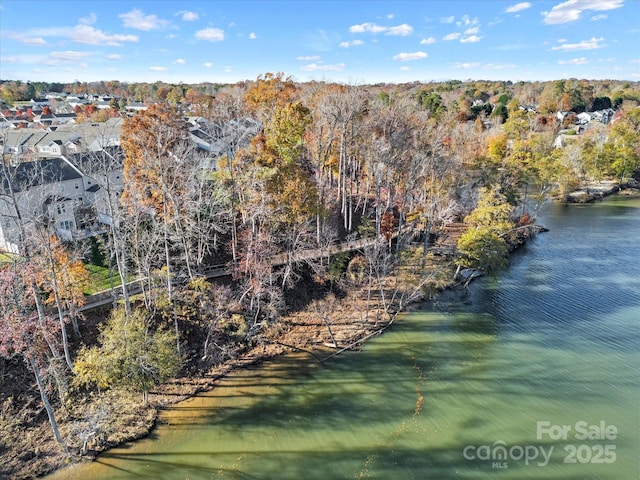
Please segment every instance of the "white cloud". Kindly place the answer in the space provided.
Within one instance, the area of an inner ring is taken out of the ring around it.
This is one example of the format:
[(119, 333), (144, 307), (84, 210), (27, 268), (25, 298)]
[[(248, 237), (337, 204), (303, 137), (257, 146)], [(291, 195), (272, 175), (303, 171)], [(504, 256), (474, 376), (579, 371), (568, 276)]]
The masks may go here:
[(605, 11), (619, 8), (623, 6), (624, 0), (569, 0), (555, 6), (548, 12), (543, 12), (543, 24), (560, 24), (579, 20), (583, 11)]
[(471, 35), (479, 33), (479, 28), (477, 25), (476, 27), (472, 27), (467, 29), (464, 31), (464, 35)]
[(376, 24), (367, 22), (362, 24), (357, 25), (353, 25), (348, 29), (352, 33), (363, 33), (367, 32), (372, 33), (379, 33), (387, 31), (387, 27), (380, 26)]
[(477, 68), (481, 66), (481, 63), (477, 62), (465, 62), (467, 63), (460, 62), (456, 62), (453, 64), (453, 68), (459, 68), (466, 69)]
[(580, 58), (576, 58), (569, 60), (564, 61), (559, 59), (558, 64), (565, 65), (583, 65), (588, 63), (586, 57), (581, 57)]
[(15, 41), (22, 43), (26, 45), (35, 46), (43, 46), (48, 44), (41, 36), (32, 36), (24, 34), (10, 32), (7, 35), (7, 37)]
[(119, 34), (111, 35), (103, 32), (89, 25), (77, 25), (65, 36), (78, 43), (94, 45), (120, 46), (125, 42), (139, 42), (139, 37), (135, 35), (125, 35)]
[(559, 46), (555, 46), (551, 48), (551, 50), (558, 51), (569, 51), (586, 50), (590, 50), (602, 48), (605, 46), (602, 42), (604, 41), (604, 37), (596, 38), (594, 37), (589, 40), (586, 40), (579, 43), (569, 44), (571, 43), (563, 43)]
[(180, 14), (183, 21), (196, 21), (199, 19), (199, 15), (197, 12), (189, 11), (179, 11), (181, 12), (177, 12)]
[(302, 61), (309, 61), (314, 62), (320, 60), (321, 57), (316, 55), (312, 55), (314, 56), (300, 56), (296, 57), (297, 60)]
[(456, 25), (460, 27), (465, 26), (471, 26), (476, 25), (478, 24), (478, 20), (477, 18), (473, 18), (473, 19), (468, 15), (464, 15), (460, 21), (456, 22)]
[(176, 64), (183, 65), (187, 63), (187, 61), (186, 60), (182, 58), (177, 58), (174, 63)]
[(399, 69), (402, 71), (409, 71), (411, 70), (410, 67), (406, 66), (401, 66)]
[(392, 19), (396, 16), (393, 14), (387, 14), (386, 18), (388, 19)]
[(436, 39), (433, 37), (429, 37), (421, 40), (420, 44), (423, 45), (430, 45), (436, 43)]
[(206, 68), (211, 68), (213, 67), (213, 63), (211, 62), (206, 62), (201, 65)]
[(348, 29), (352, 33), (371, 33), (375, 34), (380, 33), (391, 36), (408, 36), (413, 32), (413, 28), (408, 23), (390, 27), (382, 26), (368, 22), (363, 24), (353, 25)]
[(413, 28), (409, 25), (407, 24), (404, 24), (396, 26), (392, 27), (389, 27), (388, 31), (384, 33), (386, 34), (384, 35), (397, 36), (408, 36), (413, 32)]
[(506, 14), (507, 13), (515, 13), (529, 8), (532, 6), (531, 3), (527, 2), (521, 2), (510, 6), (505, 9)]
[(300, 67), (301, 70), (306, 71), (342, 71), (345, 67), (345, 63), (333, 64), (328, 64), (326, 65), (321, 62), (317, 62), (319, 63), (314, 63), (306, 65)]
[(440, 21), (441, 23), (450, 24), (454, 22), (455, 21), (455, 17), (454, 16), (450, 16), (448, 17), (444, 17), (440, 19)]
[(109, 54), (107, 57), (108, 60), (113, 61), (117, 61), (122, 59), (122, 55), (118, 54)]
[(471, 35), (469, 36), (465, 36), (460, 39), (460, 42), (463, 43), (476, 43), (480, 41), (482, 37), (480, 36), (475, 35)]
[[(80, 24), (73, 27), (53, 27), (33, 29), (28, 36), (39, 37), (61, 37), (66, 38), (74, 42), (92, 45), (121, 46), (125, 42), (138, 42), (140, 38), (136, 35), (110, 34), (97, 29), (90, 25)], [(35, 44), (41, 45), (44, 40), (40, 39)]]
[(443, 37), (444, 42), (445, 41), (449, 41), (456, 40), (461, 37), (461, 33), (459, 32), (453, 32)]
[(338, 45), (343, 48), (348, 48), (352, 46), (355, 46), (364, 45), (364, 42), (361, 40), (355, 40), (351, 41), (348, 41), (342, 42)]
[(148, 68), (150, 69), (148, 70), (159, 72), (163, 72), (167, 70), (167, 68), (166, 67), (158, 66), (152, 66)]
[(95, 23), (97, 19), (97, 17), (95, 13), (90, 13), (89, 16), (80, 18), (79, 23), (87, 25), (91, 25)]
[(403, 62), (408, 61), (413, 61), (422, 59), (428, 57), (427, 53), (420, 51), (416, 51), (418, 52), (408, 53), (401, 53), (391, 58), (395, 61), (399, 61)]
[(225, 67), (224, 65), (223, 72), (226, 73), (232, 73), (233, 71), (233, 70), (232, 66), (228, 65), (226, 65)]
[(197, 31), (194, 35), (197, 39), (209, 41), (213, 42), (218, 41), (224, 41), (224, 31), (220, 29), (216, 28), (208, 28)]
[(168, 22), (159, 18), (155, 15), (145, 15), (141, 9), (133, 9), (126, 13), (120, 14), (117, 16), (123, 20), (123, 26), (139, 30), (146, 31), (163, 28), (168, 26)]
[(80, 63), (86, 58), (93, 54), (90, 52), (83, 52), (68, 50), (66, 51), (58, 51), (50, 52), (48, 56), (46, 61), (42, 62), (48, 65), (58, 65), (64, 63)]
[(252, 31), (249, 35), (249, 39), (254, 40), (257, 38), (256, 34), (253, 32)]
[(608, 18), (609, 17), (605, 14), (600, 14), (598, 15), (592, 16), (590, 20), (593, 21), (603, 20)]
[(51, 52), (48, 57), (66, 61), (75, 61), (79, 60), (91, 55), (89, 52), (83, 52), (67, 50), (68, 51), (56, 52)]

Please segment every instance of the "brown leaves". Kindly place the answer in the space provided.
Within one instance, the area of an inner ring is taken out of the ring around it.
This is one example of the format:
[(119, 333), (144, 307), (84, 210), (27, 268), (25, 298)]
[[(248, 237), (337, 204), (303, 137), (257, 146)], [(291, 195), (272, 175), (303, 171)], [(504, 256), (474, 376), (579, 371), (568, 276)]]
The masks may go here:
[(172, 184), (175, 177), (178, 160), (175, 155), (180, 142), (186, 138), (187, 134), (186, 125), (176, 110), (165, 104), (156, 104), (135, 116), (124, 121), (122, 128), (121, 142), (125, 155), (123, 170), (125, 188), (123, 194), (123, 199), (138, 208), (142, 207), (153, 208), (162, 213), (162, 203), (167, 201), (166, 195), (168, 186)]

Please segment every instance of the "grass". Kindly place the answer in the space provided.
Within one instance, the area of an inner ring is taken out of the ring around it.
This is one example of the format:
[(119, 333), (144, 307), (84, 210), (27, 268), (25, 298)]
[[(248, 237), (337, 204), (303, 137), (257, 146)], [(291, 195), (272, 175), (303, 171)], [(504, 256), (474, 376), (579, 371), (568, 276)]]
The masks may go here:
[(89, 271), (89, 279), (86, 287), (84, 288), (83, 293), (87, 295), (91, 295), (111, 288), (112, 286), (116, 287), (121, 285), (120, 277), (114, 270), (113, 275), (113, 285), (110, 276), (109, 268), (94, 265), (92, 264), (85, 264), (85, 268)]
[[(91, 295), (111, 288), (120, 286), (121, 284), (120, 278), (116, 271), (113, 272), (113, 286), (111, 282), (109, 269), (106, 267), (97, 266), (92, 264), (85, 264), (85, 268), (89, 271), (89, 278), (86, 286), (84, 287), (83, 292), (86, 295)], [(13, 262), (13, 255), (1, 252), (0, 253), (0, 266)], [(130, 276), (127, 281), (132, 281), (134, 277)]]
[(0, 253), (0, 266), (4, 264), (5, 263), (10, 263), (11, 259), (11, 257), (3, 253)]

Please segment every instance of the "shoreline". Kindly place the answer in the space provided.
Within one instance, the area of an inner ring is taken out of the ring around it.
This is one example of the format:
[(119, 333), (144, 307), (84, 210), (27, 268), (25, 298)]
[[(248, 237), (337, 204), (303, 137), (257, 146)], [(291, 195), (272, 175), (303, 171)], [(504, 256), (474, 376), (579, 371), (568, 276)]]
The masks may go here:
[[(400, 313), (406, 313), (417, 309), (420, 305), (445, 291), (460, 286), (461, 282), (454, 280), (454, 269), (445, 261), (440, 260), (430, 267), (446, 274), (447, 281), (443, 282), (441, 278), (433, 278), (430, 294), (418, 293), (403, 304), (390, 303), (388, 312), (381, 311), (379, 299), (373, 294), (367, 300), (367, 286), (361, 286), (347, 290), (345, 297), (339, 300), (330, 292), (325, 299), (315, 301), (304, 310), (283, 316), (278, 322), (267, 329), (258, 345), (215, 367), (201, 377), (194, 376), (177, 378), (149, 393), (149, 406), (144, 408), (140, 405), (129, 419), (133, 425), (115, 425), (116, 429), (105, 426), (109, 430), (119, 430), (107, 438), (105, 444), (90, 448), (83, 455), (77, 449), (72, 453), (65, 454), (58, 446), (57, 461), (51, 462), (46, 470), (37, 473), (36, 479), (61, 472), (67, 467), (96, 460), (102, 452), (150, 436), (156, 427), (162, 424), (161, 413), (184, 401), (215, 388), (231, 372), (261, 364), (284, 354), (299, 352), (310, 355), (311, 359), (320, 363), (348, 350), (356, 350), (369, 339), (379, 335), (392, 326)], [(111, 395), (125, 395), (119, 391), (103, 392), (103, 403), (108, 403)], [(384, 278), (385, 287), (398, 280), (396, 274)], [(336, 340), (337, 346), (331, 345), (332, 339)], [(23, 479), (35, 477), (23, 476), (18, 478)], [(411, 293), (406, 288), (403, 293)]]
[(611, 180), (604, 180), (600, 182), (588, 182), (583, 184), (577, 189), (568, 194), (566, 201), (568, 203), (578, 203), (576, 204), (591, 203), (603, 199), (611, 195), (627, 190), (636, 190), (640, 189), (640, 182), (632, 178), (626, 182), (622, 183)]
[[(311, 305), (307, 309), (285, 316), (265, 332), (264, 337), (259, 345), (212, 369), (204, 377), (184, 377), (176, 379), (149, 393), (149, 406), (147, 410), (153, 412), (153, 421), (142, 425), (129, 435), (85, 454), (67, 457), (63, 463), (47, 472), (43, 476), (61, 472), (66, 467), (96, 460), (102, 452), (150, 436), (156, 427), (162, 424), (161, 412), (170, 409), (181, 402), (213, 389), (230, 373), (237, 370), (259, 365), (281, 355), (296, 352), (307, 354), (316, 362), (321, 363), (346, 351), (356, 350), (370, 339), (382, 334), (394, 324), (398, 316), (418, 309), (426, 302), (435, 300), (440, 294), (450, 290), (467, 286), (473, 280), (480, 277), (475, 270), (469, 268), (469, 276), (461, 280), (455, 276), (455, 267), (448, 261), (440, 258), (430, 267), (447, 275), (444, 282), (441, 278), (432, 278), (433, 283), (430, 287), (430, 293), (414, 293), (405, 304), (390, 303), (387, 312), (381, 311), (378, 298), (363, 299), (368, 290), (365, 286), (349, 289), (343, 299), (336, 299), (333, 294)], [(510, 250), (511, 254), (540, 232), (547, 231), (544, 227), (532, 224), (527, 234), (520, 236)], [(398, 281), (398, 273), (384, 277), (385, 287)], [(337, 345), (330, 345), (332, 339), (336, 339)], [(402, 293), (411, 293), (409, 289), (404, 289)], [(332, 331), (328, 332), (327, 319)], [(363, 320), (361, 313), (368, 312)]]
[[(49, 459), (40, 471), (32, 471), (16, 478), (35, 478), (34, 474), (40, 477), (63, 471), (66, 466), (94, 461), (102, 452), (151, 435), (156, 427), (161, 425), (161, 411), (169, 409), (180, 402), (212, 389), (232, 371), (258, 365), (286, 353), (298, 351), (309, 354), (319, 362), (339, 354), (343, 351), (356, 349), (371, 338), (380, 334), (393, 325), (398, 314), (412, 311), (443, 292), (470, 283), (454, 279), (454, 268), (441, 259), (431, 267), (447, 271), (449, 279), (436, 287), (430, 295), (421, 294), (402, 305), (395, 305), (386, 312), (379, 312), (380, 302), (376, 299), (365, 300), (366, 286), (349, 289), (344, 299), (326, 298), (312, 303), (305, 310), (285, 316), (265, 332), (264, 339), (256, 346), (212, 369), (206, 375), (177, 378), (149, 394), (150, 405), (146, 408), (138, 407), (129, 417), (130, 424), (112, 424), (114, 434), (108, 437), (105, 443), (83, 455), (77, 453), (65, 453), (57, 446), (58, 454), (52, 451), (44, 452)], [(531, 234), (523, 235), (509, 252), (516, 250), (530, 239), (546, 229), (533, 223)], [(618, 192), (619, 189), (608, 189), (607, 193), (590, 201), (594, 201)], [(334, 332), (329, 339), (326, 325), (327, 317)], [(328, 346), (334, 336), (340, 340), (339, 346)], [(397, 274), (385, 278), (385, 283), (397, 281)], [(108, 392), (118, 397), (121, 392)], [(363, 310), (369, 314), (362, 319)], [(103, 400), (108, 403), (108, 393)], [(472, 274), (469, 281), (478, 276)], [(330, 309), (328, 315), (324, 309)]]

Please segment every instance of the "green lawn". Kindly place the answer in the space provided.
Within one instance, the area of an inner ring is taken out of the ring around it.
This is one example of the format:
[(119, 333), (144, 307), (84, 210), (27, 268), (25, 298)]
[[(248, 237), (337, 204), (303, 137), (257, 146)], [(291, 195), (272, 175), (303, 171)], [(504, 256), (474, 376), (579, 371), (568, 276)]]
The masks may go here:
[[(89, 295), (102, 291), (110, 289), (112, 285), (109, 273), (109, 269), (106, 267), (102, 267), (91, 264), (85, 264), (85, 268), (89, 271), (89, 281), (83, 292), (84, 294)], [(119, 276), (115, 270), (113, 273), (113, 286), (118, 286), (121, 284)]]
[(0, 265), (2, 265), (6, 263), (11, 263), (12, 259), (12, 256), (13, 255), (0, 252)]

